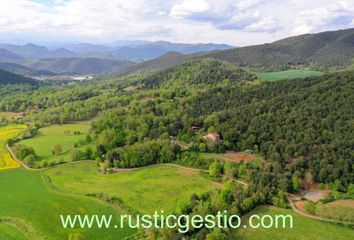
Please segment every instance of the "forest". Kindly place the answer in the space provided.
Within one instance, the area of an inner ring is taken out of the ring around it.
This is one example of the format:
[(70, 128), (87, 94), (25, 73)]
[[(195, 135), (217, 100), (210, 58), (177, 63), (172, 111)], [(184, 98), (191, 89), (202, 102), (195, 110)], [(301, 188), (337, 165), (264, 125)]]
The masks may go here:
[[(286, 192), (295, 193), (301, 190), (303, 182), (329, 184), (337, 191), (344, 193), (351, 191), (354, 182), (353, 165), (354, 128), (352, 119), (354, 115), (354, 75), (352, 71), (337, 72), (320, 76), (269, 82), (260, 80), (252, 73), (220, 60), (207, 58), (200, 60), (191, 60), (180, 65), (158, 73), (129, 75), (112, 79), (104, 78), (72, 85), (44, 84), (40, 86), (24, 85), (13, 85), (3, 88), (3, 96), (0, 100), (0, 110), (24, 112), (24, 117), (17, 122), (32, 122), (29, 137), (35, 136), (37, 129), (50, 124), (62, 124), (80, 120), (92, 119), (90, 136), (95, 146), (88, 156), (96, 160), (98, 166), (107, 171), (117, 168), (132, 168), (161, 163), (175, 163), (209, 170), (209, 178), (224, 183), (224, 187), (202, 195), (193, 195), (190, 202), (182, 211), (187, 214), (197, 213), (201, 214), (214, 213), (221, 209), (226, 209), (235, 214), (244, 214), (261, 204), (271, 204), (281, 207), (288, 207)], [(247, 151), (261, 155), (266, 160), (258, 163), (242, 163), (228, 164), (216, 161), (200, 161), (198, 153), (222, 153), (226, 151)], [(181, 239), (185, 238), (210, 239), (226, 239), (230, 232), (217, 230), (196, 229), (186, 234), (166, 230), (156, 233), (164, 239)], [(32, 149), (19, 145), (14, 149), (18, 158), (32, 163), (37, 156)], [(246, 178), (249, 184), (247, 188), (240, 188), (232, 179), (236, 176)], [(204, 137), (208, 134), (217, 133), (221, 140), (211, 141)]]

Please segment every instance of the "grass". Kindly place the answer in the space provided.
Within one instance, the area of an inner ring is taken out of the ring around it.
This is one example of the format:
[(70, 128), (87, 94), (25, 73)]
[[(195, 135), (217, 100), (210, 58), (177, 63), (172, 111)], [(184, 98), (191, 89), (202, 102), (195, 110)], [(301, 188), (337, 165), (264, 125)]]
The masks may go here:
[(293, 240), (335, 240), (339, 239), (344, 240), (349, 240), (354, 239), (354, 230), (343, 226), (311, 219), (302, 216), (297, 214), (290, 210), (286, 209), (282, 209), (270, 206), (260, 206), (250, 213), (255, 214), (263, 215), (268, 214), (272, 216), (281, 214), (284, 215), (288, 215), (289, 214), (293, 216), (293, 228), (279, 229), (274, 228), (264, 229), (266, 228), (251, 229), (250, 227), (242, 228), (234, 231), (232, 239), (245, 240), (268, 240), (272, 239)]
[(143, 213), (151, 213), (162, 210), (166, 212), (178, 211), (190, 198), (193, 193), (202, 193), (215, 188), (214, 184), (197, 173), (171, 166), (152, 166), (129, 172), (123, 172), (107, 175), (98, 172), (97, 168), (93, 162), (82, 162), (46, 170), (45, 174), (50, 177), (52, 184), (60, 190), (84, 194), (103, 193), (111, 196), (117, 197), (122, 200), (124, 205), (137, 211)]
[(242, 152), (236, 152), (228, 151), (230, 152), (222, 153), (200, 153), (199, 156), (204, 159), (213, 159), (226, 162), (233, 162), (237, 163), (242, 161), (242, 160), (246, 162), (247, 161), (253, 161), (260, 162), (264, 159), (260, 156), (255, 154), (253, 154)]
[(17, 136), (19, 134), (26, 128), (24, 125), (6, 125), (8, 126), (0, 127), (0, 170), (2, 170), (14, 168), (17, 168), (21, 165), (15, 161), (11, 156), (7, 150), (5, 146), (7, 140)]
[(0, 240), (25, 240), (27, 239), (23, 233), (19, 231), (16, 227), (10, 224), (6, 223), (1, 223), (0, 221)]
[(270, 72), (258, 72), (256, 73), (257, 77), (263, 80), (272, 81), (280, 80), (285, 79), (302, 78), (314, 76), (320, 76), (324, 73), (318, 71), (300, 70), (284, 70), (286, 71)]
[(330, 203), (324, 204), (320, 203), (316, 205), (316, 215), (326, 218), (339, 220), (342, 221), (354, 223), (354, 209), (353, 205), (354, 201), (352, 200), (342, 200), (340, 201), (335, 201)]
[[(84, 140), (90, 129), (90, 125), (87, 121), (87, 123), (80, 123), (60, 125), (54, 125), (47, 127), (41, 128), (36, 135), (32, 138), (20, 141), (19, 144), (22, 144), (26, 146), (33, 147), (38, 158), (38, 160), (47, 160), (50, 162), (57, 160), (61, 160), (64, 162), (70, 161), (69, 156), (70, 151), (74, 148), (74, 144), (79, 142), (80, 140)], [(61, 154), (52, 156), (52, 151), (56, 145), (61, 145), (63, 150)], [(90, 145), (78, 147), (83, 150)], [(80, 134), (74, 134), (74, 132), (80, 132)]]
[[(22, 169), (1, 170), (0, 175), (1, 188), (0, 195), (1, 202), (0, 207), (0, 217), (7, 217), (20, 219), (22, 221), (31, 224), (36, 230), (40, 236), (44, 236), (48, 239), (55, 240), (64, 240), (68, 239), (70, 233), (80, 233), (84, 239), (121, 239), (134, 233), (133, 229), (76, 229), (72, 230), (64, 229), (61, 225), (60, 218), (60, 214), (96, 214), (100, 215), (107, 214), (112, 214), (115, 218), (119, 216), (120, 212), (116, 209), (102, 202), (92, 198), (77, 195), (61, 193), (57, 193), (49, 189), (42, 178), (41, 172), (35, 171), (32, 172)], [(8, 226), (2, 226), (4, 232), (0, 230), (0, 235), (9, 234), (15, 234), (14, 229)]]

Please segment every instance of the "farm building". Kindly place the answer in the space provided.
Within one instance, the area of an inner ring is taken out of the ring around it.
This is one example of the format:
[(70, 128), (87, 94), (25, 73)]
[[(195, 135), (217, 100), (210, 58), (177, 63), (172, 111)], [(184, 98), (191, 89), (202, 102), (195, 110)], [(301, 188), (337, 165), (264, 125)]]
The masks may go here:
[(205, 138), (205, 139), (213, 142), (217, 142), (220, 141), (220, 134), (215, 132), (211, 133), (209, 133), (203, 137)]

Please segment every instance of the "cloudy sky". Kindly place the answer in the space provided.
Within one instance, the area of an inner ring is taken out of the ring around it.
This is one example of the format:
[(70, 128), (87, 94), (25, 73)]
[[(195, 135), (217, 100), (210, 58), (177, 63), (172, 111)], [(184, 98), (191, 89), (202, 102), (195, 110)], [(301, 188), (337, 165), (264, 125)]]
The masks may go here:
[(213, 0), (2, 0), (0, 11), (0, 41), (14, 42), (19, 40), (36, 42), (63, 41), (69, 42), (78, 41), (102, 43), (106, 43), (118, 40), (131, 40), (136, 39), (153, 41), (158, 40), (166, 40), (176, 42), (188, 42), (192, 43), (203, 42), (226, 43), (238, 46), (242, 46), (268, 42), (294, 35), (354, 27), (354, 0)]

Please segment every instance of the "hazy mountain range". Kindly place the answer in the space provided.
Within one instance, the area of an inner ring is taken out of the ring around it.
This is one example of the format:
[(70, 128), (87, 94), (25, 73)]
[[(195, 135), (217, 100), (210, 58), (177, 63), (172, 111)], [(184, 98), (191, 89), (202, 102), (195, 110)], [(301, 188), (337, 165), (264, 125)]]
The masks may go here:
[(164, 70), (175, 66), (188, 59), (201, 58), (214, 58), (227, 61), (236, 65), (252, 67), (265, 66), (276, 67), (283, 66), (314, 65), (320, 67), (342, 67), (351, 64), (354, 58), (354, 29), (348, 29), (314, 34), (306, 34), (288, 38), (271, 43), (246, 47), (234, 48), (230, 46), (221, 44), (180, 44), (161, 41), (155, 42), (135, 42), (135, 44), (114, 46), (109, 45), (79, 44), (58, 44), (47, 47), (31, 44), (21, 46), (8, 44), (0, 44), (0, 68), (15, 73), (30, 76), (41, 73), (56, 74), (70, 73), (75, 74), (109, 74), (122, 75), (134, 72), (144, 73)]

